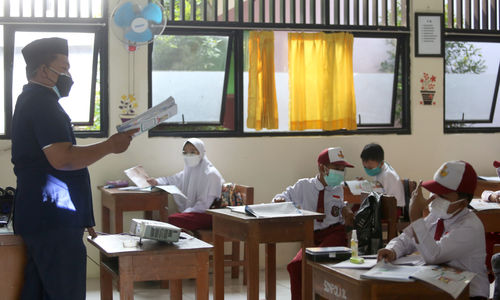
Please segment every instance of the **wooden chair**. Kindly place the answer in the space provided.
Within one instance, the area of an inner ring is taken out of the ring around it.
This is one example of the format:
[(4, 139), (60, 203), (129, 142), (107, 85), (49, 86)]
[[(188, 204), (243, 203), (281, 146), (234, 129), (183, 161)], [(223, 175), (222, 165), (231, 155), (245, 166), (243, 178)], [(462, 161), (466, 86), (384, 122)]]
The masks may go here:
[(380, 206), (381, 212), (381, 220), (387, 224), (387, 241), (384, 242), (387, 243), (392, 239), (396, 237), (398, 233), (397, 232), (398, 221), (397, 214), (397, 201), (395, 197), (387, 195), (383, 195), (381, 198)]
[[(380, 200), (380, 204), (381, 220), (382, 225), (386, 224), (387, 234), (386, 233), (387, 238), (384, 242), (385, 244), (398, 235), (397, 228), (398, 223), (397, 214), (397, 201), (394, 196), (386, 195), (382, 195)], [(362, 192), (361, 199), (364, 199), (370, 194), (366, 192)]]
[[(246, 251), (244, 251), (244, 256), (242, 260), (240, 257), (240, 240), (229, 240), (228, 238), (227, 242), (231, 242), (231, 253), (224, 256), (225, 257), (224, 266), (231, 266), (231, 278), (239, 278), (239, 267), (242, 266), (244, 270), (243, 282), (245, 285), (247, 280), (246, 275), (246, 270), (245, 266), (246, 262)], [(239, 192), (242, 196), (244, 205), (254, 204), (254, 189), (253, 187), (235, 184), (235, 193)], [(198, 230), (194, 232), (195, 236), (200, 239), (204, 241), (209, 243), (213, 243), (213, 234), (211, 229), (206, 229), (202, 230)]]
[(409, 179), (401, 179), (401, 183), (403, 184), (405, 196), (405, 206), (403, 211), (403, 215), (398, 219), (397, 230), (397, 232), (402, 232), (404, 228), (406, 228), (410, 223), (409, 216), (409, 212), (410, 200), (413, 192), (416, 188), (417, 186), (417, 182)]

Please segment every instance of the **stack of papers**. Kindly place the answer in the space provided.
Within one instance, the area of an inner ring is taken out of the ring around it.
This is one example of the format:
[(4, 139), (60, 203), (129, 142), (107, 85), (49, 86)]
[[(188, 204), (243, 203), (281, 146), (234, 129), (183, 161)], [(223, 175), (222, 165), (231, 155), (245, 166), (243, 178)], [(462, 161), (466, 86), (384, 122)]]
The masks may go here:
[(292, 202), (282, 202), (280, 203), (267, 203), (251, 205), (241, 206), (228, 206), (228, 208), (235, 212), (244, 213), (251, 215), (258, 218), (275, 217), (281, 217), (300, 216), (302, 215), (301, 211), (296, 208)]
[(361, 275), (361, 278), (385, 280), (405, 282), (411, 282), (417, 279), (428, 283), (446, 292), (456, 299), (459, 296), (476, 274), (468, 271), (461, 271), (450, 267), (442, 266), (425, 265), (423, 266), (412, 266), (396, 265), (379, 261), (372, 269)]
[(353, 180), (349, 181), (345, 181), (345, 183), (349, 188), (350, 192), (354, 195), (361, 195), (362, 192), (369, 192), (367, 193), (374, 192), (383, 193), (384, 191), (382, 186), (377, 182), (378, 183), (373, 183), (366, 180)]
[(177, 195), (184, 199), (188, 199), (177, 186), (173, 185), (165, 185), (151, 186), (147, 181), (148, 178), (150, 178), (149, 176), (143, 167), (139, 165), (128, 169), (124, 171), (127, 176), (136, 186), (131, 186), (120, 188), (118, 190), (136, 191), (149, 192), (158, 190), (162, 190), (167, 192), (173, 195)]
[(177, 114), (177, 105), (173, 97), (169, 97), (169, 98), (160, 103), (141, 114), (132, 119), (117, 126), (118, 132), (122, 132), (137, 128), (141, 129), (133, 135), (135, 136), (138, 135), (151, 129), (155, 127), (163, 121)]

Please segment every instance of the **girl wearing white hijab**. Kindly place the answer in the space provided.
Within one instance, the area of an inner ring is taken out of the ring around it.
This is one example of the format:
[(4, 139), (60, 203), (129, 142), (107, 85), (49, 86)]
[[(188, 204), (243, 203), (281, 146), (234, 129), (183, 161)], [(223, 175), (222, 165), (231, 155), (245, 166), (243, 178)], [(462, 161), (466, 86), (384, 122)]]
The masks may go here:
[(220, 173), (206, 157), (204, 144), (200, 139), (192, 138), (186, 141), (183, 146), (184, 169), (176, 174), (168, 177), (151, 178), (147, 181), (153, 185), (175, 185), (187, 196), (187, 200), (181, 197), (174, 195), (174, 199), (180, 212), (169, 216), (169, 223), (184, 229), (191, 230), (206, 229), (211, 228), (211, 216), (204, 212), (212, 205), (213, 201), (221, 195), (221, 191), (224, 180)]

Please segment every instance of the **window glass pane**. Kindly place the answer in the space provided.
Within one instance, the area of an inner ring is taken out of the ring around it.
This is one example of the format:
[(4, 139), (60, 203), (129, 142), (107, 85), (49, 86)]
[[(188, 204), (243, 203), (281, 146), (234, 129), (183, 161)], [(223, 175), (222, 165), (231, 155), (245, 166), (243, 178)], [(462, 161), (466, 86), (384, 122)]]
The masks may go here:
[[(447, 41), (445, 45), (446, 49), (445, 74), (445, 121), (478, 120), (482, 120), (489, 123), (490, 114), (494, 97), (494, 93), (500, 61), (500, 43), (494, 43), (452, 41)], [(500, 126), (500, 120), (495, 118), (496, 126)]]
[(89, 122), (91, 97), (92, 71), (94, 41), (95, 33), (61, 32), (16, 32), (15, 37), (13, 84), (13, 108), (18, 97), (27, 81), (25, 71), (25, 62), (21, 52), (23, 47), (35, 39), (57, 36), (68, 40), (69, 50), (70, 72), (72, 75), (74, 82), (69, 96), (61, 99), (60, 103), (68, 114), (73, 122)]
[(394, 71), (397, 39), (381, 38), (355, 38), (354, 42), (353, 59), (354, 80), (356, 101), (358, 120), (358, 125), (367, 124), (389, 124), (391, 120), (392, 99), (394, 80)]
[[(0, 70), (5, 70), (4, 67), (4, 52), (5, 46), (4, 48), (3, 26), (0, 25)], [(0, 105), (0, 135), (6, 134), (5, 133), (5, 100), (3, 104), (4, 105)], [(4, 86), (4, 76), (5, 72), (0, 72), (0, 95), (5, 95)], [(4, 97), (1, 98), (4, 99)]]
[(162, 35), (155, 40), (152, 57), (152, 101), (153, 105), (157, 104), (170, 96), (174, 97), (178, 107), (178, 114), (164, 122), (168, 124), (187, 124), (191, 123), (216, 124), (221, 123), (221, 114), (224, 86), (224, 82), (229, 40), (229, 36), (203, 35)]
[[(391, 121), (393, 87), (394, 83), (394, 71), (397, 39), (391, 38), (366, 38), (356, 37), (354, 41), (353, 58), (354, 84), (358, 119), (358, 124), (373, 124), (388, 125)], [(275, 70), (276, 92), (278, 107), (279, 128), (273, 130), (263, 129), (259, 132), (284, 132), (289, 131), (289, 116), (288, 105), (289, 101), (288, 70), (288, 32), (274, 32), (275, 42)], [(256, 130), (245, 127), (248, 114), (248, 49), (247, 45), (248, 35), (246, 35), (244, 48), (245, 62), (243, 77), (244, 91), (244, 132), (256, 132)], [(319, 130), (306, 130), (310, 132)]]

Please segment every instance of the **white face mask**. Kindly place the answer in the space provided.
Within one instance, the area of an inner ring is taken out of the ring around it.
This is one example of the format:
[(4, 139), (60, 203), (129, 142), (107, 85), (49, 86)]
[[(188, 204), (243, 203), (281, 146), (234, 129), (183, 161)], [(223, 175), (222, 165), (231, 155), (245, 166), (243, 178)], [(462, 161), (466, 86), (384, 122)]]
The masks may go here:
[(448, 219), (452, 217), (456, 212), (448, 213), (448, 209), (450, 205), (464, 201), (466, 199), (462, 199), (454, 202), (453, 203), (445, 199), (444, 199), (437, 196), (436, 197), (430, 204), (430, 213), (442, 219)]
[(200, 163), (201, 159), (201, 155), (193, 154), (183, 154), (184, 162), (187, 167), (194, 167), (198, 165)]

